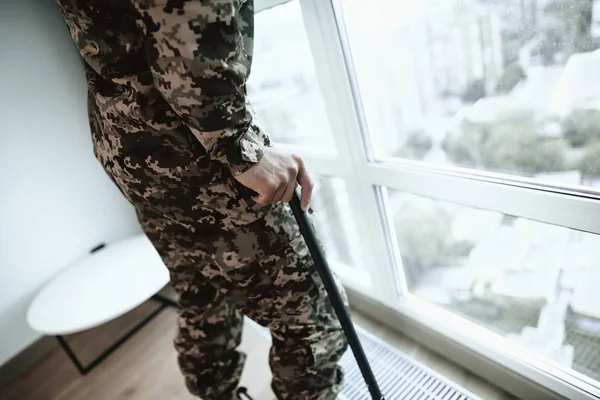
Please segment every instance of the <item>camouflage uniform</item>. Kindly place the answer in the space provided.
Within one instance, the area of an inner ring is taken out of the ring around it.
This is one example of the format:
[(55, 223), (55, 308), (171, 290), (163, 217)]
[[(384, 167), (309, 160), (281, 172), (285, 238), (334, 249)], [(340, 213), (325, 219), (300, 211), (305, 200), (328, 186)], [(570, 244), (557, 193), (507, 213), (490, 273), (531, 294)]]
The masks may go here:
[(243, 313), (271, 330), (273, 339), (270, 361), (274, 391), (280, 399), (334, 399), (343, 379), (337, 362), (346, 348), (345, 339), (287, 205), (256, 207), (246, 189), (232, 177), (258, 163), (270, 142), (246, 103), (246, 82), (251, 66), (253, 41), (253, 0), (114, 0), (57, 0), (72, 36), (84, 59), (89, 89), (88, 106), (95, 155), (121, 191), (136, 208), (141, 225), (170, 270), (172, 284), (180, 294), (179, 334), (175, 341), (179, 363), (190, 391), (206, 400), (230, 398), (237, 385), (245, 356), (236, 350), (241, 337)]

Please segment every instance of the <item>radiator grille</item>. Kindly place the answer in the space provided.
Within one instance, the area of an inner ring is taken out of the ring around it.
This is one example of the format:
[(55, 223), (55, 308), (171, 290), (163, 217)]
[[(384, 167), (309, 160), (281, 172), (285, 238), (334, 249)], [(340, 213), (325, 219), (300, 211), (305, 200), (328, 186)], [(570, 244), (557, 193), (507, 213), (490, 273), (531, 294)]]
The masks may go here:
[[(357, 327), (361, 342), (369, 358), (373, 370), (378, 380), (381, 389), (387, 400), (481, 400), (480, 398), (468, 392), (442, 377), (434, 371), (409, 358), (402, 353)], [(345, 385), (342, 392), (347, 400), (371, 400), (359, 369), (350, 350), (344, 356), (342, 361), (345, 371)]]

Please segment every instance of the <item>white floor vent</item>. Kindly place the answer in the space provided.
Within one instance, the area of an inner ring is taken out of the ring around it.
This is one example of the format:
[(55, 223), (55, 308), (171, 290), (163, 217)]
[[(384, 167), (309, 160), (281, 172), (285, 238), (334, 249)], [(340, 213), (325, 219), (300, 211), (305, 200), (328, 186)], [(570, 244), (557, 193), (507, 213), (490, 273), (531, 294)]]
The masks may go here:
[[(357, 328), (362, 343), (386, 400), (483, 400), (478, 397), (466, 391), (455, 384), (442, 377), (436, 372), (417, 362), (361, 329)], [(357, 365), (350, 350), (344, 356), (342, 361), (345, 371), (345, 384), (342, 394), (349, 400), (371, 400)]]

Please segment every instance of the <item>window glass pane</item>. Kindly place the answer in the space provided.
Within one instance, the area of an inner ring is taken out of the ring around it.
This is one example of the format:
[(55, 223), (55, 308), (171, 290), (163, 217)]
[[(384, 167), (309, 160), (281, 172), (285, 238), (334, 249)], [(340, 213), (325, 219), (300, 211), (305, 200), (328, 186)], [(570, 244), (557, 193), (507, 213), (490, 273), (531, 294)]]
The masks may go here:
[(358, 230), (354, 222), (354, 218), (350, 210), (349, 198), (346, 189), (344, 180), (340, 178), (326, 177), (314, 177), (315, 184), (311, 206), (314, 211), (313, 218), (318, 235), (327, 254), (328, 260), (334, 261), (356, 269), (362, 269), (363, 265), (360, 250), (360, 241), (358, 235)]
[(411, 293), (471, 320), (506, 337), (515, 343), (532, 350), (567, 367), (600, 381), (600, 303), (597, 298), (600, 285), (600, 236), (493, 212), (471, 208), (390, 190), (389, 202), (408, 287)]
[(314, 63), (304, 26), (299, 2), (297, 0), (259, 12), (255, 17), (255, 32), (253, 65), (248, 84), (248, 94), (253, 108), (274, 142), (310, 147), (320, 151), (335, 152), (335, 147), (315, 71)]
[(600, 186), (600, 50), (600, 2), (588, 0), (373, 0), (367, 8), (362, 0), (342, 0), (342, 7), (373, 149), (377, 157), (394, 157), (534, 177), (565, 184)]

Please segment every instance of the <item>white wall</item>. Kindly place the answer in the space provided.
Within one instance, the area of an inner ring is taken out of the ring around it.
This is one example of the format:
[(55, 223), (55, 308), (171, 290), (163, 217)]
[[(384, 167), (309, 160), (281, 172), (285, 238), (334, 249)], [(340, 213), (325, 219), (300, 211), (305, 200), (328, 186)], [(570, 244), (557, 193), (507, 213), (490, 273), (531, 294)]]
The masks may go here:
[(9, 0), (0, 4), (0, 365), (38, 338), (37, 334), (29, 329), (25, 320), (26, 308), (36, 290), (57, 272), (100, 242), (109, 242), (131, 235), (139, 230), (132, 207), (125, 201), (93, 157), (86, 116), (85, 83), (81, 62), (53, 0)]

